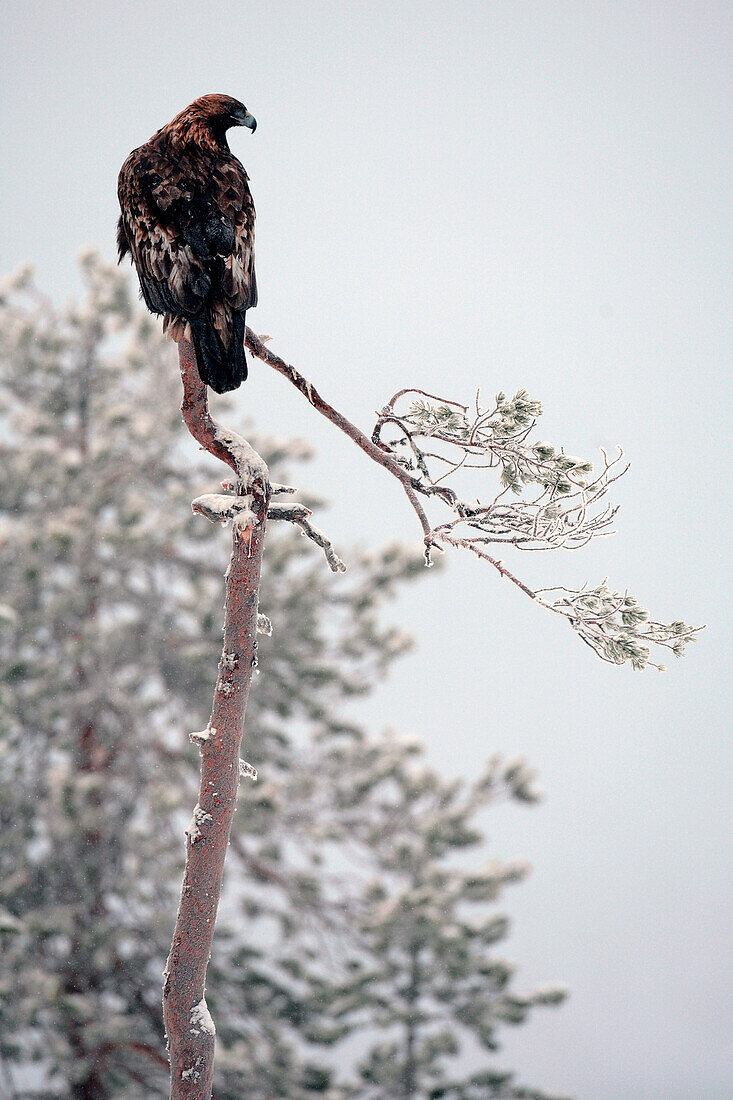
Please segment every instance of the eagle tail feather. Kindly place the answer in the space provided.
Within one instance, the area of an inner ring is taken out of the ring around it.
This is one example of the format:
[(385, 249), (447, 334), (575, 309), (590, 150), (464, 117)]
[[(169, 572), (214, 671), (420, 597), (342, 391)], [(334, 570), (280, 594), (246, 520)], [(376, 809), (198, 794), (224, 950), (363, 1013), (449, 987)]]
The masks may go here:
[(236, 389), (247, 377), (247, 366), (244, 349), (245, 323), (245, 311), (235, 313), (233, 317), (233, 329), (229, 347), (225, 348), (216, 330), (213, 319), (207, 309), (198, 316), (190, 318), (190, 323), (199, 374), (202, 381), (217, 393), (222, 394)]

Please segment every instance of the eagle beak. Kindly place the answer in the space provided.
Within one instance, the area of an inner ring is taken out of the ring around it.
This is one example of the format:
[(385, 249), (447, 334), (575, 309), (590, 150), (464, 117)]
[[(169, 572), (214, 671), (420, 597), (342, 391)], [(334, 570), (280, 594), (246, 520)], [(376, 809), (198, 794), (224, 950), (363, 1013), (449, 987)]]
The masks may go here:
[(247, 111), (240, 121), (240, 124), (248, 128), (253, 132), (257, 129), (257, 122), (253, 115), (248, 112)]

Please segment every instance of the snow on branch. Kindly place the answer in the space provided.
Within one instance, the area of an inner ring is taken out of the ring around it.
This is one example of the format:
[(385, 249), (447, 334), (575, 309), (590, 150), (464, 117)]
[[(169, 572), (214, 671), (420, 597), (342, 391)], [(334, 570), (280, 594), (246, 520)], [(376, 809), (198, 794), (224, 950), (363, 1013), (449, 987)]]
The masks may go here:
[[(544, 606), (565, 617), (581, 638), (602, 660), (619, 665), (629, 661), (633, 668), (641, 670), (650, 665), (662, 671), (666, 666), (650, 661), (650, 644), (670, 650), (676, 658), (684, 655), (686, 645), (695, 639), (702, 627), (693, 628), (681, 621), (664, 624), (650, 619), (649, 613), (630, 594), (611, 591), (605, 581), (593, 588), (584, 587), (577, 591), (559, 587), (537, 590), (536, 599)], [(541, 593), (564, 592), (550, 604), (541, 598)]]
[[(501, 391), (489, 405), (482, 406), (480, 390), (471, 406), (415, 388), (403, 388), (388, 401), (379, 414), (370, 439), (324, 400), (312, 384), (247, 328), (246, 343), (251, 352), (287, 377), (317, 410), (348, 435), (366, 453), (400, 481), (421, 524), (428, 566), (434, 549), (463, 548), (489, 563), (536, 603), (563, 617), (602, 660), (615, 664), (629, 663), (636, 669), (665, 667), (651, 660), (651, 646), (660, 646), (680, 657), (701, 630), (678, 621), (667, 624), (654, 621), (630, 594), (611, 591), (604, 582), (594, 588), (532, 590), (490, 552), (496, 545), (525, 551), (578, 550), (596, 538), (613, 534), (613, 521), (618, 508), (607, 500), (610, 488), (629, 470), (620, 447), (613, 457), (602, 450), (598, 467), (532, 435), (543, 406), (522, 389), (511, 398)], [(494, 487), (480, 499), (466, 499), (454, 488), (459, 476), (482, 477), (485, 472), (495, 475)], [(450, 519), (432, 524), (419, 497), (440, 501), (451, 512)]]
[(250, 494), (234, 497), (216, 494), (206, 494), (194, 499), (191, 506), (194, 513), (203, 515), (212, 522), (216, 522), (226, 525), (228, 521), (233, 520), (241, 528), (251, 527), (258, 521), (253, 509), (253, 496)]
[[(470, 549), (490, 544), (509, 544), (524, 550), (577, 549), (595, 537), (612, 533), (611, 524), (617, 509), (602, 503), (611, 485), (627, 471), (621, 450), (612, 460), (603, 452), (602, 469), (594, 478), (592, 462), (568, 455), (546, 442), (528, 439), (542, 410), (539, 403), (520, 390), (511, 400), (500, 392), (492, 409), (482, 409), (478, 395), (472, 416), (467, 407), (422, 396), (400, 411), (399, 399), (417, 391), (406, 390), (395, 396), (379, 415), (372, 438), (400, 458), (405, 467), (418, 476), (417, 491), (440, 496), (455, 514), (455, 518), (432, 529), (430, 542), (437, 546), (451, 536), (454, 544)], [(489, 503), (467, 502), (442, 483), (460, 470), (494, 470), (498, 474), (499, 488)], [(386, 426), (392, 429), (386, 444), (381, 435)], [(531, 495), (520, 496), (529, 487)]]
[(283, 520), (297, 525), (305, 535), (323, 549), (327, 561), (332, 571), (344, 573), (348, 570), (345, 564), (336, 553), (331, 542), (325, 534), (312, 524), (308, 518), (311, 514), (310, 510), (301, 504), (280, 504), (270, 505), (267, 515), (268, 519), (277, 520)]

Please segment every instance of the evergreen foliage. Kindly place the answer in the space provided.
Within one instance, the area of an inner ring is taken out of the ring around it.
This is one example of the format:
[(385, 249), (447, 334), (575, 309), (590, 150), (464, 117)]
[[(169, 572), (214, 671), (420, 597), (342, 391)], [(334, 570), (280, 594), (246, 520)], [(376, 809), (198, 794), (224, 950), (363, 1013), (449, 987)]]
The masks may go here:
[[(635, 671), (651, 667), (664, 671), (664, 666), (651, 660), (652, 646), (662, 647), (680, 658), (702, 629), (677, 620), (669, 624), (653, 620), (630, 594), (611, 591), (605, 581), (591, 589), (544, 588), (533, 591), (489, 552), (497, 545), (524, 551), (579, 550), (595, 538), (613, 534), (612, 524), (619, 507), (605, 503), (610, 489), (627, 471), (621, 448), (613, 459), (602, 449), (601, 471), (594, 472), (593, 462), (570, 455), (548, 442), (530, 439), (543, 406), (522, 389), (509, 399), (503, 391), (496, 394), (493, 406), (482, 407), (480, 390), (472, 407), (407, 388), (396, 393), (379, 414), (372, 439), (414, 476), (412, 490), (439, 499), (452, 510), (453, 518), (433, 527), (425, 537), (427, 564), (431, 563), (431, 547), (465, 548), (492, 565), (538, 604), (562, 617), (601, 659), (616, 666), (629, 662)], [(499, 491), (489, 500), (485, 480), (478, 476), (479, 499), (465, 499), (455, 490), (459, 474), (492, 471), (498, 474)], [(544, 596), (559, 592), (563, 595), (550, 600)], [(408, 403), (409, 395), (420, 395)]]
[(495, 1097), (552, 1100), (546, 1093), (514, 1084), (513, 1074), (486, 1070), (481, 1052), (498, 1050), (497, 1032), (503, 1024), (523, 1024), (533, 1006), (561, 1004), (566, 994), (560, 987), (549, 987), (522, 994), (513, 990), (514, 967), (495, 953), (495, 945), (507, 935), (509, 921), (493, 908), (506, 885), (520, 881), (528, 871), (525, 864), (492, 861), (478, 867), (463, 854), (484, 845), (480, 815), (500, 797), (530, 803), (537, 800), (532, 773), (521, 760), (504, 764), (499, 757), (490, 760), (483, 774), (471, 784), (449, 780), (425, 765), (418, 744), (393, 739), (363, 740), (332, 751), (329, 768), (337, 799), (345, 807), (368, 790), (376, 814), (363, 820), (358, 811), (349, 825), (350, 842), (364, 846), (366, 875), (357, 914), (358, 947), (350, 959), (348, 980), (322, 988), (321, 996), (330, 1006), (330, 1038), (334, 1041), (358, 1031), (371, 1037), (367, 1055), (359, 1060), (357, 1095), (365, 1100), (383, 1100), (445, 1097), (454, 1100)]

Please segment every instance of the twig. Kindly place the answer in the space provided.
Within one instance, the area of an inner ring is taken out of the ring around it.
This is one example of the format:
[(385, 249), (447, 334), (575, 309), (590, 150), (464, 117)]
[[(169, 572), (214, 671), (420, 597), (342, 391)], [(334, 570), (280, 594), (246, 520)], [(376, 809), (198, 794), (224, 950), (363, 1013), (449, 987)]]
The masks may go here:
[(534, 601), (538, 595), (507, 569), (503, 562), (493, 557), (476, 544), (475, 540), (455, 538), (445, 533), (440, 532), (435, 535), (435, 542), (445, 542), (457, 548), (465, 548), (470, 550), (478, 557), (489, 562), (502, 576), (509, 580)]
[(345, 573), (347, 569), (345, 564), (336, 553), (331, 542), (328, 537), (311, 523), (308, 518), (312, 514), (308, 508), (301, 504), (278, 504), (269, 506), (267, 515), (269, 519), (287, 521), (299, 526), (304, 534), (322, 548), (328, 563), (332, 571)]

